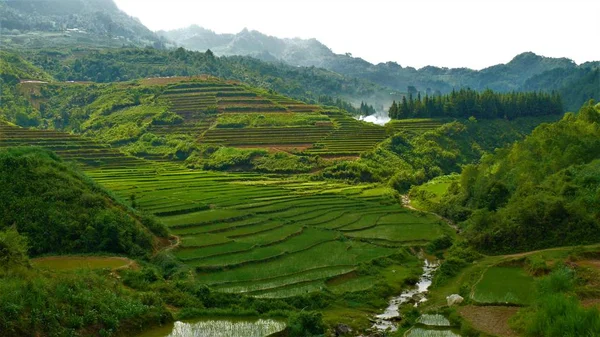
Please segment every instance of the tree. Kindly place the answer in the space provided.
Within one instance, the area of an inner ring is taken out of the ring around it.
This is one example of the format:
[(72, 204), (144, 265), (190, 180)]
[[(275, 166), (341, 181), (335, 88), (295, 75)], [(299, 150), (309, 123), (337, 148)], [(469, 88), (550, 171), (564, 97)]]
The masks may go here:
[(20, 235), (14, 227), (11, 227), (4, 231), (0, 231), (0, 271), (4, 271), (19, 266), (27, 266), (29, 262), (28, 261), (27, 251), (28, 247), (26, 238)]
[(399, 112), (397, 103), (394, 100), (388, 111), (388, 116), (393, 119), (397, 119), (398, 117), (398, 112)]

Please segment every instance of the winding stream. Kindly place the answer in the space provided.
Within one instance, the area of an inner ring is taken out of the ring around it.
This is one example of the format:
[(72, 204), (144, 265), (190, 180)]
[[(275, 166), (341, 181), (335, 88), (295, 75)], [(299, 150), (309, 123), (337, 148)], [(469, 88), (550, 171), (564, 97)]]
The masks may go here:
[(399, 320), (400, 316), (399, 310), (402, 305), (414, 302), (414, 306), (418, 306), (421, 303), (426, 301), (427, 299), (425, 295), (432, 282), (433, 275), (439, 266), (439, 264), (425, 259), (423, 268), (423, 272), (418, 282), (414, 288), (403, 291), (399, 296), (394, 297), (389, 301), (389, 305), (382, 314), (375, 316), (376, 320), (372, 327), (374, 330), (384, 331), (388, 330), (392, 331), (396, 331), (397, 329), (395, 321)]

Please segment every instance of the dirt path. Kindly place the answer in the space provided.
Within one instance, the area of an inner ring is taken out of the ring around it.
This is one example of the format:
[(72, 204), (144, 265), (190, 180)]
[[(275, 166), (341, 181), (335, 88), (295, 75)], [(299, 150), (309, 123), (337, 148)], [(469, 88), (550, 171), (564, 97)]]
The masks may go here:
[(401, 195), (403, 207), (416, 211), (422, 212), (433, 215), (437, 217), (445, 222), (458, 233), (460, 233), (460, 229), (453, 221), (438, 214), (433, 212), (418, 209), (411, 205), (411, 201), (408, 195)]
[(181, 245), (181, 239), (180, 237), (175, 235), (172, 235), (169, 237), (170, 245), (166, 246), (158, 251), (157, 253), (163, 251), (169, 251), (173, 250), (177, 248)]

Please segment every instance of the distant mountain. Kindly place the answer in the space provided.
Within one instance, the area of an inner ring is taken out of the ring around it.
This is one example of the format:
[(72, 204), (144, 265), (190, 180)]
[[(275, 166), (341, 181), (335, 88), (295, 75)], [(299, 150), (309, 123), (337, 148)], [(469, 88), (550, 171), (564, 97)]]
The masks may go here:
[(418, 91), (426, 92), (428, 88), (432, 91), (448, 92), (454, 88), (465, 87), (480, 90), (488, 88), (499, 91), (519, 90), (529, 78), (557, 68), (562, 68), (568, 70), (578, 68), (572, 60), (565, 58), (552, 58), (540, 56), (530, 52), (522, 53), (506, 64), (495, 65), (479, 71), (465, 68), (457, 68), (453, 69), (428, 66), (417, 70), (411, 67), (403, 67), (393, 61), (374, 65), (360, 58), (353, 57), (349, 54), (336, 54), (325, 45), (314, 39), (281, 39), (245, 29), (237, 34), (218, 34), (198, 26), (192, 26), (187, 28), (167, 32), (163, 31), (157, 33), (187, 49), (202, 51), (210, 49), (217, 55), (248, 55), (267, 61), (280, 61), (296, 66), (312, 66), (321, 67), (347, 76), (365, 79), (386, 87), (405, 92), (408, 86), (414, 86)]
[(140, 46), (149, 45), (161, 47), (163, 43), (162, 39), (136, 19), (119, 10), (113, 0), (0, 0), (0, 12), (1, 42), (6, 45), (19, 47), (23, 46), (36, 48), (69, 45), (88, 45), (99, 46), (128, 44)]

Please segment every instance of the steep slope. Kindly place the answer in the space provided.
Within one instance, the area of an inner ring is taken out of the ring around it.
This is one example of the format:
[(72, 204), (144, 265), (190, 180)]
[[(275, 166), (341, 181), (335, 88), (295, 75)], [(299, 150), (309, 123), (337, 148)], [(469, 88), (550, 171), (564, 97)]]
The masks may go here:
[(148, 29), (136, 19), (119, 10), (112, 0), (56, 0), (46, 1), (24, 0), (1, 0), (0, 5), (0, 27), (2, 27), (2, 42), (9, 46), (18, 46), (35, 48), (65, 45), (76, 45), (87, 44), (99, 46), (104, 45), (110, 45), (119, 46), (123, 44), (148, 45), (161, 46), (160, 38)]
[(600, 107), (591, 101), (575, 115), (570, 113), (558, 122), (539, 126), (524, 140), (484, 158), (480, 164), (466, 166), (463, 170), (459, 186), (452, 187), (441, 208), (445, 213), (465, 222), (466, 235), (473, 245), (483, 250), (491, 252), (512, 252), (579, 244), (600, 242), (600, 193), (600, 170)]
[(102, 252), (140, 256), (151, 254), (156, 246), (156, 237), (146, 225), (150, 225), (154, 231), (164, 236), (167, 231), (150, 219), (142, 219), (114, 200), (110, 195), (75, 168), (66, 164), (55, 155), (44, 150), (33, 148), (9, 148), (0, 151), (0, 231), (12, 226), (28, 238), (30, 255), (35, 255), (52, 253), (57, 254)]

